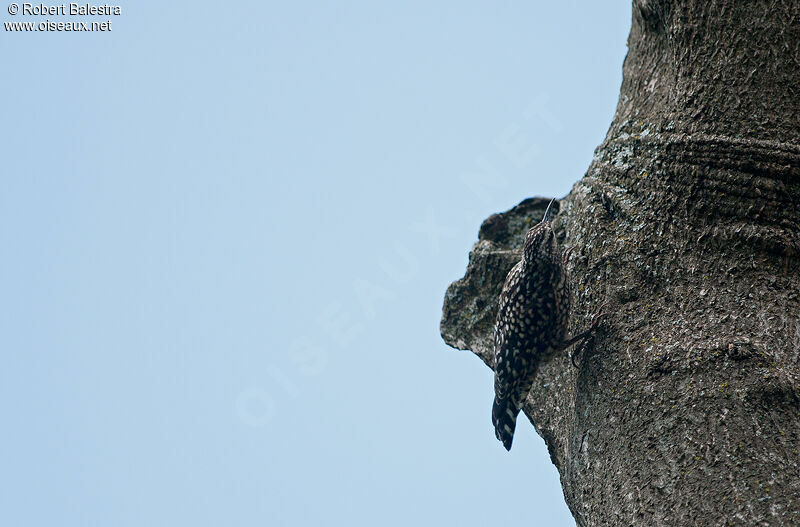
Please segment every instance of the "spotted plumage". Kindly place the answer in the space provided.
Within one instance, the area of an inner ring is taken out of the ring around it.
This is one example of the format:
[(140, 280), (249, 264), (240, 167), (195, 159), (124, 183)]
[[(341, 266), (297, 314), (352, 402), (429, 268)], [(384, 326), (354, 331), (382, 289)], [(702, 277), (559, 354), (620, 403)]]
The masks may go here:
[(492, 413), (496, 436), (508, 451), (511, 447), (517, 415), (532, 385), (534, 377), (540, 363), (577, 341), (587, 338), (596, 324), (576, 337), (567, 339), (570, 293), (566, 267), (569, 252), (562, 254), (551, 224), (550, 211), (554, 200), (549, 204), (542, 221), (526, 233), (521, 259), (507, 275), (500, 297), (495, 327), (495, 397)]

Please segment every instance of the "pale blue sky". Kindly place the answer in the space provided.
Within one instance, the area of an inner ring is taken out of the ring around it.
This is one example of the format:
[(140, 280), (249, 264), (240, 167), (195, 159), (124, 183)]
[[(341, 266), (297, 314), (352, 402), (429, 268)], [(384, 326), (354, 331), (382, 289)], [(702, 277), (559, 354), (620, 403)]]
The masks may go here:
[[(284, 2), (125, 2), (109, 33), (1, 33), (3, 63), (0, 198), (0, 351), (0, 408), (5, 422), (0, 440), (0, 524), (20, 526), (488, 525), (573, 525), (542, 440), (527, 422), (521, 423), (510, 455), (494, 437), (490, 420), (492, 374), (475, 356), (447, 348), (437, 332), (446, 285), (462, 275), (481, 220), (532, 195), (561, 196), (582, 176), (614, 113), (630, 20), (630, 2)], [(24, 20), (3, 10), (2, 22)]]

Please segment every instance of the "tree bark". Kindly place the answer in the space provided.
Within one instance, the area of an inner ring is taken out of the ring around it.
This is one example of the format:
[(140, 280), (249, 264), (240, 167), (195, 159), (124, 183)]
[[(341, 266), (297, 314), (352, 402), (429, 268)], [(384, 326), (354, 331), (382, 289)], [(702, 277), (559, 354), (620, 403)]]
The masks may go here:
[[(574, 368), (565, 353), (541, 367), (523, 409), (546, 443), (560, 475), (567, 503), (579, 526), (800, 525), (800, 197), (800, 1), (670, 0), (634, 0), (632, 26), (616, 115), (587, 172), (561, 203), (555, 223), (565, 247), (575, 247), (570, 267), (573, 296), (572, 329), (583, 327), (601, 303), (608, 303), (606, 322)], [(465, 277), (451, 285), (446, 294), (441, 330), (448, 345), (474, 351), (488, 366), (493, 366), (493, 327), (497, 298), (505, 275), (518, 259), (524, 231), (540, 219), (548, 200), (536, 198), (483, 222)]]

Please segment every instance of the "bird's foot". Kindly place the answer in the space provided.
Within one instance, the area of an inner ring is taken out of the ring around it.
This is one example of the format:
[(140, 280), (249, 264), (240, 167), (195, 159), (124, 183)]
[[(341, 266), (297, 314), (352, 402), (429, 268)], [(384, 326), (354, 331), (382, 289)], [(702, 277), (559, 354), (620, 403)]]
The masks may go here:
[(593, 315), (591, 324), (590, 325), (589, 331), (595, 330), (603, 321), (606, 317), (605, 309), (608, 307), (608, 303), (603, 303), (595, 314)]
[(573, 246), (568, 248), (563, 252), (562, 257), (562, 261), (564, 265), (568, 264), (572, 255), (575, 246)]
[(574, 367), (578, 367), (576, 359), (582, 355), (589, 342), (593, 339), (595, 331), (604, 320), (606, 317), (605, 309), (607, 308), (607, 303), (603, 303), (598, 310), (593, 316), (589, 328), (580, 334), (579, 338), (580, 342), (574, 349), (571, 355), (571, 361)]

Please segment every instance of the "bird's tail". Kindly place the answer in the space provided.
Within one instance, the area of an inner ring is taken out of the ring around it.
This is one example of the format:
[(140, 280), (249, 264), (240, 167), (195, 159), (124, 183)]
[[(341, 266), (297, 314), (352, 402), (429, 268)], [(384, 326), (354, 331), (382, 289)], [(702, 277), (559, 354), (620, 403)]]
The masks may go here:
[(505, 398), (499, 399), (495, 396), (492, 412), (492, 418), (495, 429), (496, 436), (503, 444), (506, 450), (510, 451), (512, 444), (516, 421), (519, 410), (514, 402), (509, 398)]

